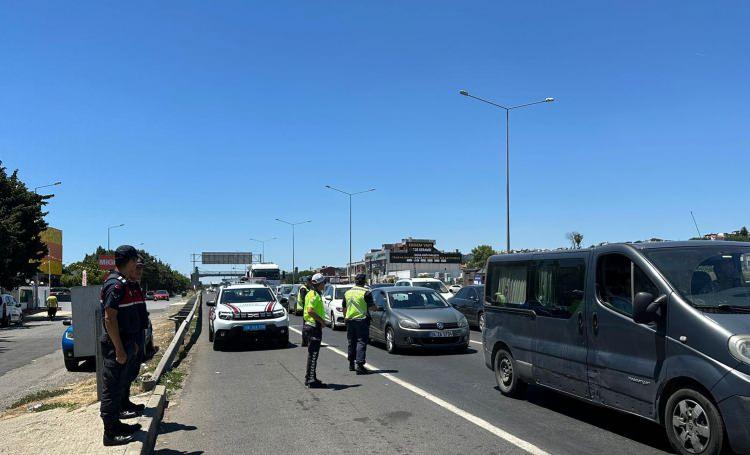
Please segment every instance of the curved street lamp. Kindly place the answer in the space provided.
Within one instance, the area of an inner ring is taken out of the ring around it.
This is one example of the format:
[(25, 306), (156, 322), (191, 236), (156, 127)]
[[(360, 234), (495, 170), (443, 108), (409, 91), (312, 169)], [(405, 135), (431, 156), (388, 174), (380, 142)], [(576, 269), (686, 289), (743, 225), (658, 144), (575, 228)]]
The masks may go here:
[(510, 165), (509, 156), (509, 136), (510, 132), (509, 127), (510, 118), (509, 115), (511, 110), (544, 103), (549, 103), (555, 101), (553, 97), (548, 97), (542, 100), (513, 106), (506, 106), (472, 95), (467, 90), (460, 90), (459, 94), (505, 110), (506, 114), (506, 252), (510, 253), (510, 173), (509, 169)]

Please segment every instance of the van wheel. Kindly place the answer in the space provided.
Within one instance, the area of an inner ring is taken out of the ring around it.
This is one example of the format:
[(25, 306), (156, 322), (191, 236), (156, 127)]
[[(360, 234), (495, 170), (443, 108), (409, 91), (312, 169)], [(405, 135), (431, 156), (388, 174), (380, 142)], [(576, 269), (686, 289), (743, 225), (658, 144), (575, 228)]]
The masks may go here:
[(73, 372), (78, 370), (79, 361), (75, 358), (69, 358), (65, 357), (64, 360), (64, 364), (67, 371), (69, 371)]
[(223, 342), (217, 338), (213, 340), (213, 350), (216, 351), (221, 351), (223, 348)]
[(385, 333), (385, 345), (387, 353), (393, 354), (397, 352), (397, 347), (395, 341), (395, 336), (392, 328), (387, 326)]
[(724, 441), (725, 433), (723, 421), (716, 406), (701, 393), (693, 389), (686, 388), (676, 391), (669, 399), (666, 405), (664, 421), (667, 434), (670, 443), (677, 452), (683, 455), (702, 454), (711, 455), (721, 453)]
[(525, 389), (525, 383), (516, 375), (515, 361), (512, 355), (506, 349), (499, 349), (495, 357), (494, 368), (497, 385), (505, 396), (518, 397)]

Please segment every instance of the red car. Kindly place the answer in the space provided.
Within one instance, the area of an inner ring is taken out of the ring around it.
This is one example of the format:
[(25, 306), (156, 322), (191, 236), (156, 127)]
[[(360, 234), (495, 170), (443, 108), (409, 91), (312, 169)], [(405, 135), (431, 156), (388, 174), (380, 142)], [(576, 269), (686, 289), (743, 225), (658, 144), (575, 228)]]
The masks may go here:
[(169, 301), (170, 296), (168, 292), (164, 290), (158, 290), (154, 292), (154, 299), (155, 301), (164, 300)]

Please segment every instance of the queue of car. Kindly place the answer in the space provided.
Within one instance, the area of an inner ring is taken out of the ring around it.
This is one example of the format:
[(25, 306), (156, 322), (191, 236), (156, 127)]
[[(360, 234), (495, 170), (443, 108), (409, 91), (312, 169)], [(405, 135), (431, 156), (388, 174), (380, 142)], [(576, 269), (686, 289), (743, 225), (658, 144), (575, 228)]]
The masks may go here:
[[(606, 245), (590, 249), (492, 256), (487, 263), (485, 284), (448, 289), (441, 281), (429, 278), (399, 279), (394, 285), (372, 284), (370, 338), (391, 353), (404, 349), (449, 349), (464, 352), (468, 347), (470, 325), (480, 329), (485, 365), (493, 371), (500, 393), (518, 397), (528, 384), (535, 384), (598, 405), (642, 417), (662, 425), (675, 452), (682, 454), (718, 454), (728, 447), (738, 453), (750, 453), (750, 429), (745, 418), (750, 414), (750, 246), (737, 242), (689, 241)], [(231, 306), (237, 292), (230, 286), (221, 292), (216, 312), (212, 314), (211, 337), (220, 330), (240, 334), (257, 331), (278, 335), (278, 327), (288, 328), (288, 316), (283, 307), (261, 298), (257, 303), (278, 319), (247, 328), (250, 309)], [(329, 284), (324, 291), (324, 306), (334, 329), (343, 322), (341, 300), (348, 285)]]

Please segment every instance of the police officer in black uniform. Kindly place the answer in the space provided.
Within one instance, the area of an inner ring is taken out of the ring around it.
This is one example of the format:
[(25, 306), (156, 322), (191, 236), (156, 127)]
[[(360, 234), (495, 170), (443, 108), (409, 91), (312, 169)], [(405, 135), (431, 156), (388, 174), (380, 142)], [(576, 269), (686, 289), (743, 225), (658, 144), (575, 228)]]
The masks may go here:
[(138, 314), (139, 328), (134, 340), (137, 347), (137, 351), (136, 355), (130, 357), (127, 362), (127, 381), (122, 393), (121, 404), (120, 418), (125, 419), (136, 417), (142, 414), (145, 408), (144, 404), (134, 404), (130, 399), (130, 390), (132, 382), (136, 380), (140, 371), (140, 366), (145, 358), (145, 333), (149, 323), (148, 318), (149, 314), (146, 307), (145, 298), (140, 283), (144, 265), (142, 257), (138, 256), (136, 264), (135, 273), (132, 280), (129, 279), (126, 286), (129, 294), (135, 298), (134, 305)]
[(127, 444), (133, 439), (133, 433), (141, 428), (139, 424), (128, 425), (121, 422), (122, 393), (128, 381), (128, 358), (134, 359), (137, 354), (137, 346), (135, 340), (140, 327), (136, 304), (137, 298), (128, 287), (128, 280), (136, 278), (137, 252), (133, 246), (124, 245), (117, 248), (115, 252), (115, 269), (108, 276), (102, 288), (101, 295), (103, 334), (100, 341), (103, 360), (102, 375), (102, 387), (100, 413), (104, 426), (103, 445), (108, 446)]

